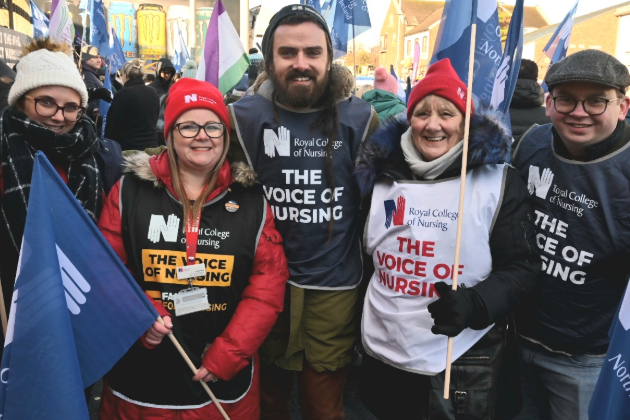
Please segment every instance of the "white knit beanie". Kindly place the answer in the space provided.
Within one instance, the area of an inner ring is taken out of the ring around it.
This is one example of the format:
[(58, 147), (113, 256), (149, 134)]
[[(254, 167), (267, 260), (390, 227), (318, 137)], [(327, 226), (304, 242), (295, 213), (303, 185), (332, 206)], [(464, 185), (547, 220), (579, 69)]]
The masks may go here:
[(88, 93), (84, 82), (79, 72), (77, 67), (71, 57), (62, 52), (53, 52), (46, 49), (42, 49), (28, 53), (22, 58), (17, 65), (17, 73), (15, 81), (10, 90), (8, 99), (9, 105), (14, 106), (21, 97), (28, 92), (34, 89), (45, 86), (60, 86), (67, 87), (76, 91), (81, 96), (81, 106), (87, 106), (88, 100)]

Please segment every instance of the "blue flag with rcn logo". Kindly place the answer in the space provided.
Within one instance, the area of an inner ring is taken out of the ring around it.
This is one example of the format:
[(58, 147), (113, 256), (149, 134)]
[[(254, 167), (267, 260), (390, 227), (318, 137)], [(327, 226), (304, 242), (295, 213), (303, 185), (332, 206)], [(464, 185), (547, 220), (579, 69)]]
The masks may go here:
[(434, 54), (431, 61), (432, 64), (444, 58), (449, 58), (460, 79), (466, 84), (468, 83), (468, 68), (472, 22), (476, 22), (477, 26), (476, 32), (474, 73), (473, 74), (473, 97), (486, 103), (490, 103), (495, 82), (495, 78), (502, 56), (502, 51), (497, 4), (497, 0), (447, 0), (444, 9), (434, 48)]
[(367, 0), (335, 0), (335, 4), (331, 8), (334, 12), (333, 24), (331, 30), (331, 37), (334, 51), (333, 55), (335, 60), (336, 59), (347, 54), (349, 41), (365, 32), (371, 28), (371, 24), (367, 4)]
[(610, 343), (589, 408), (589, 419), (608, 420), (626, 420), (630, 411), (630, 286), (629, 284), (609, 331)]
[(142, 334), (152, 325), (158, 314), (99, 231), (43, 154), (38, 152), (35, 158), (27, 217), (0, 372), (0, 417), (4, 419), (73, 420), (89, 420), (83, 389), (101, 378)]
[(303, 4), (313, 7), (315, 10), (321, 14), (322, 12), (321, 7), (320, 0), (303, 0), (302, 3)]

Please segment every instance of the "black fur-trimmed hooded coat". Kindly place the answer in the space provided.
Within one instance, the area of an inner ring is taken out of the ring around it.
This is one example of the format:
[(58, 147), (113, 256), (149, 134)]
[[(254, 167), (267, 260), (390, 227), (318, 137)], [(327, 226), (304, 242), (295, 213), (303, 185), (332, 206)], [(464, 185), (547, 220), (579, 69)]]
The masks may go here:
[[(471, 325), (474, 329), (482, 329), (495, 322), (496, 326), (465, 355), (488, 354), (488, 349), (496, 344), (491, 332), (504, 327), (511, 311), (528, 297), (535, 287), (540, 271), (540, 260), (534, 239), (533, 213), (530, 206), (527, 188), (516, 170), (510, 166), (507, 171), (503, 194), (497, 219), (490, 236), (490, 245), (493, 269), (489, 277), (468, 290), (473, 290), (481, 307)], [(395, 180), (406, 180), (415, 179), (401, 149), (401, 137), (409, 127), (405, 114), (385, 121), (374, 134), (367, 139), (360, 149), (355, 174), (364, 202), (362, 208), (362, 219), (366, 221), (371, 203), (371, 193), (374, 185), (381, 177), (389, 177)], [(469, 142), (468, 171), (487, 164), (509, 163), (511, 149), (511, 139), (499, 113), (491, 109), (479, 107), (472, 116)], [(505, 362), (499, 367), (502, 379), (497, 382), (490, 378), (485, 377), (497, 393), (495, 398), (488, 399), (485, 404), (495, 405), (496, 418), (510, 418), (518, 404), (514, 399), (520, 392), (512, 387), (518, 380), (513, 372), (504, 370), (510, 363), (516, 363), (516, 353), (514, 348), (504, 355)], [(450, 165), (437, 179), (459, 177), (461, 173), (461, 158)], [(365, 256), (364, 277), (369, 280), (373, 272), (372, 256)]]
[[(540, 268), (540, 260), (534, 238), (533, 213), (530, 206), (528, 189), (515, 168), (509, 166), (498, 216), (490, 236), (490, 245), (493, 263), (493, 271), (487, 279), (474, 287), (487, 310), (487, 319), (480, 323), (488, 325), (502, 319), (528, 296), (535, 286)], [(413, 180), (413, 175), (405, 160), (401, 146), (401, 137), (409, 127), (405, 114), (386, 120), (373, 135), (366, 140), (359, 151), (355, 174), (364, 201), (362, 209), (365, 221), (371, 204), (371, 192), (375, 182), (381, 177), (387, 176), (395, 180)], [(510, 159), (511, 139), (499, 113), (491, 109), (478, 107), (472, 117), (469, 141), (468, 170), (487, 164), (505, 163)], [(456, 160), (437, 180), (461, 175), (461, 161)], [(366, 275), (371, 276), (373, 268)]]

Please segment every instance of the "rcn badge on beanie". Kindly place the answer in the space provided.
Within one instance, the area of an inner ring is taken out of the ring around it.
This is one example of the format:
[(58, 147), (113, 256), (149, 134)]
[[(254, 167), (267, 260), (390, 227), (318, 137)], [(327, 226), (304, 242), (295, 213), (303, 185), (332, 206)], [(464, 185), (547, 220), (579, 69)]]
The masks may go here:
[[(458, 110), (464, 115), (466, 108), (467, 86), (462, 82), (451, 64), (450, 59), (446, 58), (431, 65), (426, 75), (413, 89), (408, 100), (408, 120), (410, 120), (416, 105), (424, 98), (429, 95), (435, 95), (443, 98), (453, 103)], [(471, 101), (471, 112), (473, 110)]]
[(71, 57), (62, 52), (55, 52), (45, 49), (41, 49), (29, 53), (20, 59), (16, 67), (17, 71), (15, 82), (10, 90), (8, 99), (9, 105), (15, 106), (18, 100), (25, 94), (31, 90), (45, 86), (63, 86), (74, 90), (81, 96), (81, 106), (87, 106), (88, 100), (88, 93), (84, 82), (74, 62)]
[(172, 86), (167, 97), (164, 118), (165, 123), (164, 128), (165, 137), (171, 131), (178, 118), (185, 112), (192, 109), (207, 109), (215, 113), (225, 125), (229, 133), (230, 127), (228, 113), (227, 109), (223, 101), (223, 97), (219, 90), (207, 82), (189, 78), (182, 78)]

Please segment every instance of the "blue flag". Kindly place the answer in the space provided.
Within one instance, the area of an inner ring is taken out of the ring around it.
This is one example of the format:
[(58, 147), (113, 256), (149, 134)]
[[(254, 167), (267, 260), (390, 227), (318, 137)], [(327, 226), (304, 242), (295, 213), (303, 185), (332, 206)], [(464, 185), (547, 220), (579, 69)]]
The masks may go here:
[(37, 151), (31, 184), (29, 204), (16, 281), (11, 301), (11, 308), (0, 373), (0, 416), (6, 419), (40, 419), (89, 420), (83, 389), (101, 378), (151, 325), (157, 317), (156, 311), (87, 214), (42, 153)]
[(630, 284), (629, 284), (620, 305), (609, 331), (610, 343), (589, 408), (589, 418), (601, 420), (626, 420), (630, 411)]
[(319, 13), (321, 14), (322, 12), (320, 2), (320, 0), (302, 0), (302, 2), (301, 3), (312, 7)]
[[(543, 51), (550, 60), (550, 66), (557, 62), (566, 56), (567, 51), (569, 47), (570, 39), (574, 22), (574, 17), (577, 10), (579, 0), (577, 0), (574, 6), (573, 6), (559, 25), (547, 44), (543, 49)], [(549, 92), (544, 81), (542, 86), (545, 92)]]
[(48, 29), (49, 24), (49, 20), (46, 16), (32, 0), (30, 0), (30, 4), (31, 12), (33, 27), (33, 34), (35, 38), (43, 37), (48, 35), (49, 30)]
[[(108, 102), (100, 99), (99, 104), (99, 113), (102, 119), (102, 123), (100, 136), (105, 138), (105, 129), (107, 121), (107, 114), (111, 104)], [(111, 75), (111, 71), (106, 71), (106, 75), (103, 83), (103, 87), (109, 90), (112, 95)]]
[(521, 59), (522, 53), (524, 28), (524, 0), (517, 0), (512, 14), (505, 45), (505, 50), (498, 70), (495, 78), (495, 82), (491, 101), (491, 105), (503, 113), (506, 125), (511, 130), (511, 126), (509, 114), (509, 107), (515, 88), (520, 68)]
[(185, 40), (177, 21), (175, 23), (177, 34), (177, 38), (174, 46), (175, 48), (175, 55), (173, 61), (173, 65), (178, 73), (190, 58)]
[(104, 57), (109, 56), (110, 51), (107, 24), (107, 18), (104, 11), (102, 0), (89, 0), (90, 30), (90, 45), (96, 46), (99, 49), (100, 55)]
[(111, 29), (110, 30), (109, 44), (110, 48), (110, 54), (108, 58), (109, 74), (114, 74), (123, 67), (126, 62), (125, 55), (120, 41), (115, 31)]
[(432, 64), (444, 58), (449, 58), (453, 67), (464, 84), (468, 84), (468, 68), (471, 34), (471, 22), (475, 21), (477, 25), (473, 79), (473, 97), (490, 104), (496, 75), (502, 56), (502, 50), (499, 26), (497, 0), (480, 0), (476, 1), (464, 0), (447, 0), (444, 9), (434, 48), (434, 54), (431, 61)]
[(331, 31), (331, 37), (334, 51), (333, 54), (334, 60), (347, 54), (349, 41), (371, 28), (371, 24), (367, 6), (367, 0), (335, 0), (333, 23)]

